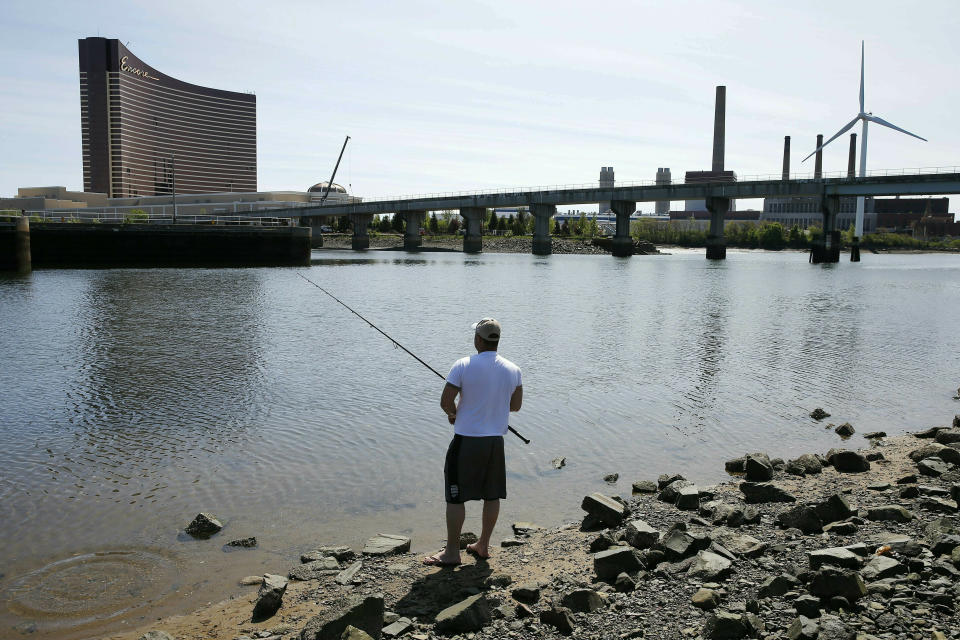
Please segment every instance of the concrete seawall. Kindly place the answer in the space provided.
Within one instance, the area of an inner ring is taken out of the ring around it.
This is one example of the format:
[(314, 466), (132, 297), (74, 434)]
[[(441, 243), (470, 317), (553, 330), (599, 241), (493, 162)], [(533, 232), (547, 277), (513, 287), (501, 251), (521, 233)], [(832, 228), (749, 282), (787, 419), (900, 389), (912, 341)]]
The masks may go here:
[[(309, 265), (311, 233), (310, 227), (276, 227), (200, 224), (194, 225), (45, 223), (32, 223), (29, 229), (33, 267), (148, 266), (284, 266)], [(15, 244), (16, 238), (15, 223), (0, 223), (0, 269), (16, 268)]]

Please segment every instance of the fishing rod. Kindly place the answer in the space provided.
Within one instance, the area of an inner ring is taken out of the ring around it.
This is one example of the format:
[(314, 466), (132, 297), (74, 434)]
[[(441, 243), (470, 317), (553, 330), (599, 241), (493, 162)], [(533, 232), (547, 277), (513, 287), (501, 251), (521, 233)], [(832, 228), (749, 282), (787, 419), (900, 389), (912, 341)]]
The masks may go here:
[[(439, 377), (445, 381), (447, 380), (442, 374), (432, 367), (419, 357), (367, 319), (328, 291), (297, 271), (297, 275), (323, 292), (348, 310), (362, 320), (389, 340), (397, 347), (401, 349)], [(530, 440), (521, 435), (516, 429), (508, 425), (508, 430), (521, 439), (525, 444), (529, 444)]]

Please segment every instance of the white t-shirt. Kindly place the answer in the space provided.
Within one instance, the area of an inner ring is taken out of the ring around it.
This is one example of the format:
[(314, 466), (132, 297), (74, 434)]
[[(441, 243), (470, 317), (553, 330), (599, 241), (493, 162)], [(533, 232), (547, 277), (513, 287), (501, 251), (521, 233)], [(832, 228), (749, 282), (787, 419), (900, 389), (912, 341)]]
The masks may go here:
[(465, 436), (503, 436), (508, 428), (510, 398), (517, 387), (521, 385), (521, 369), (494, 351), (485, 351), (459, 360), (453, 365), (446, 381), (460, 389), (460, 396), (455, 423), (455, 433)]

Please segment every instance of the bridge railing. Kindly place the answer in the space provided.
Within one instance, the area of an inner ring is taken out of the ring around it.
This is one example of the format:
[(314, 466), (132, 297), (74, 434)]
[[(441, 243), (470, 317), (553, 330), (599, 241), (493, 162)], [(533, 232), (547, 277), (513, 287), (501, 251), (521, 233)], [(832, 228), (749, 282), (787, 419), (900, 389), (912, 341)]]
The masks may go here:
[(59, 209), (55, 210), (26, 210), (25, 215), (38, 222), (87, 223), (108, 223), (112, 224), (129, 223), (137, 224), (216, 225), (277, 226), (289, 226), (293, 223), (289, 217), (249, 216), (243, 215), (212, 215), (178, 214), (175, 220), (171, 214), (119, 212), (105, 212), (76, 209), (68, 210)]
[[(388, 201), (403, 201), (495, 195), (515, 195), (540, 192), (591, 189), (599, 188), (598, 182), (530, 186), (522, 186), (443, 192), (421, 193), (384, 196), (365, 197), (363, 204)], [(915, 175), (960, 173), (960, 166), (945, 166), (943, 167), (923, 167), (869, 170), (866, 177), (894, 177)], [(791, 173), (789, 177), (791, 181), (808, 181), (832, 179), (844, 180), (848, 178), (847, 171), (822, 172), (820, 178), (815, 178), (813, 171), (804, 173)], [(782, 173), (775, 174), (754, 174), (737, 176), (737, 182), (766, 182), (782, 180)], [(617, 180), (613, 187), (638, 187), (657, 186), (656, 180)], [(675, 186), (683, 182), (673, 182)]]

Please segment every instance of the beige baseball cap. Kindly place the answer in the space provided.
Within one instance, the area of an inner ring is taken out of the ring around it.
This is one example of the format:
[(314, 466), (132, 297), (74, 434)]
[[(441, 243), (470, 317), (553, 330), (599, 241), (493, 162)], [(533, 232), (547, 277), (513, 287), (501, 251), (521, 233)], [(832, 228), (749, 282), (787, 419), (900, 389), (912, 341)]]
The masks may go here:
[(482, 320), (472, 325), (472, 327), (477, 335), (490, 342), (496, 342), (500, 339), (501, 331), (501, 326), (499, 322), (492, 318), (483, 318)]

